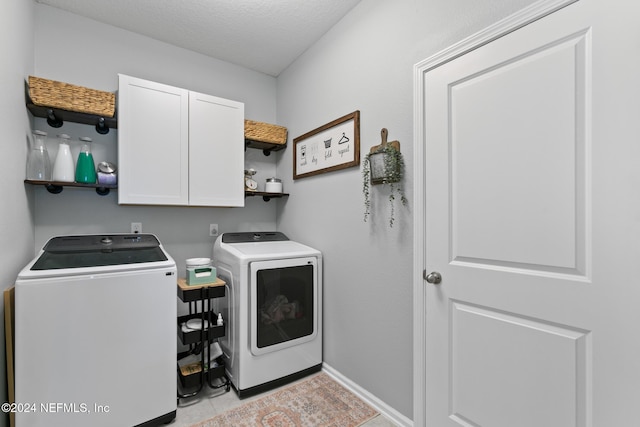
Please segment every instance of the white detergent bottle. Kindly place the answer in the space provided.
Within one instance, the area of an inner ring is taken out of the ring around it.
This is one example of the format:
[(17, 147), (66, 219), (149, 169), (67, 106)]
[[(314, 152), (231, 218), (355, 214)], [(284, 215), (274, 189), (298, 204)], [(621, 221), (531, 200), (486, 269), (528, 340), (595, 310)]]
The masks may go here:
[(69, 141), (70, 137), (66, 134), (58, 135), (59, 145), (58, 151), (53, 169), (52, 180), (59, 182), (74, 182), (75, 178), (75, 164), (70, 150)]

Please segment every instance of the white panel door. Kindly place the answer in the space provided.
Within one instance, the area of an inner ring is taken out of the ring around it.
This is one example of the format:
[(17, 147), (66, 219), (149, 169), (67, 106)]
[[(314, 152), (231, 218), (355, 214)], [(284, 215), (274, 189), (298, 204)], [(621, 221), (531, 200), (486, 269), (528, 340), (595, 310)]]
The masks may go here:
[(188, 205), (189, 136), (188, 121), (188, 91), (183, 89), (120, 74), (119, 79), (118, 108), (118, 199), (120, 204)]
[(640, 178), (638, 61), (638, 6), (630, 1), (603, 2), (580, 0), (518, 29), (467, 50), (463, 55), (446, 54), (416, 67), (418, 93), (417, 158), (417, 268), (442, 275), (439, 285), (416, 279), (417, 336), (416, 425), (443, 426), (520, 427), (614, 426), (640, 425), (635, 411), (640, 398), (640, 289), (637, 285), (640, 232)]
[(242, 207), (244, 203), (244, 103), (189, 91), (189, 204), (199, 206)]

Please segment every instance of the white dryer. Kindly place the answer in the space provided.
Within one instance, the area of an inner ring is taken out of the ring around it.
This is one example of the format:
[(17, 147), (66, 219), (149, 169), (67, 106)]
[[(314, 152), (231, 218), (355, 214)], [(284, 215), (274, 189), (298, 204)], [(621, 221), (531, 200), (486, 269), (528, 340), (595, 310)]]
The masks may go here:
[(227, 333), (220, 341), (224, 354), (227, 374), (240, 398), (246, 397), (278, 386), (320, 370), (322, 366), (322, 255), (320, 251), (288, 239), (282, 232), (243, 232), (239, 233), (224, 233), (214, 242), (213, 261), (219, 277), (227, 283), (226, 296), (213, 302), (219, 304), (217, 309), (228, 322)]

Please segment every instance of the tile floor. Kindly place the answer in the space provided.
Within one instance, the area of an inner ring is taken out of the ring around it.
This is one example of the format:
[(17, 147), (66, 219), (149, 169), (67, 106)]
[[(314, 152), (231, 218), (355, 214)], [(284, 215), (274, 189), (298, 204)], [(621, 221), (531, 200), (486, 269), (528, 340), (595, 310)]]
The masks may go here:
[[(223, 388), (217, 390), (205, 387), (196, 397), (181, 399), (177, 409), (177, 414), (176, 419), (168, 426), (175, 427), (188, 427), (200, 421), (202, 421), (252, 400), (257, 399), (275, 390), (240, 400), (233, 389), (226, 393)], [(396, 427), (396, 424), (381, 414), (363, 425), (363, 427)], [(287, 387), (289, 384), (282, 387)]]

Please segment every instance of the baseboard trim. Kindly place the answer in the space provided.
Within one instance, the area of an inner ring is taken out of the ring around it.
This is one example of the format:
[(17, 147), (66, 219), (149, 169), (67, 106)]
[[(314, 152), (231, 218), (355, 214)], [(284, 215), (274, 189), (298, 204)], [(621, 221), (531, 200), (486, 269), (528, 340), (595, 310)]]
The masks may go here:
[(402, 414), (354, 382), (326, 363), (323, 363), (322, 370), (324, 372), (330, 376), (335, 380), (355, 394), (383, 415), (395, 423), (400, 427), (413, 427), (413, 421)]

